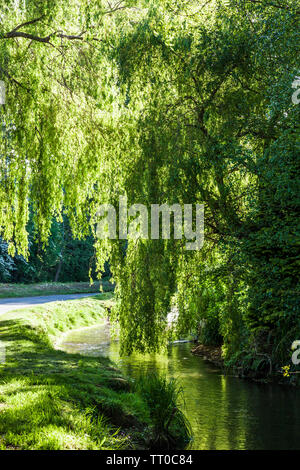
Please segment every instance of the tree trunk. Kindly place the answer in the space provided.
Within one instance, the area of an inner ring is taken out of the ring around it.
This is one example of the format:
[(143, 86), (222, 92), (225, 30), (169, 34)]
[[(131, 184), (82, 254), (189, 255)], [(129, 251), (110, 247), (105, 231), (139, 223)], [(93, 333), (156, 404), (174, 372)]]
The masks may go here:
[(61, 271), (62, 265), (62, 261), (63, 263), (62, 257), (61, 257), (59, 262), (57, 270), (55, 276), (54, 282), (58, 282), (60, 273)]

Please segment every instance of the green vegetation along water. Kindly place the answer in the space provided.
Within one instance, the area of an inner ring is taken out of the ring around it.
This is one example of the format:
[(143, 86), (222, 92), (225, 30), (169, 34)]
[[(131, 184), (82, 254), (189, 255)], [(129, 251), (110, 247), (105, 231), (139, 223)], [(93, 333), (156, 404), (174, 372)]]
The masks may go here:
[(74, 355), (54, 349), (54, 344), (64, 331), (91, 325), (106, 325), (106, 310), (111, 301), (111, 294), (107, 293), (93, 297), (64, 302), (54, 302), (0, 315), (0, 450), (14, 449), (23, 450), (89, 450), (129, 448), (136, 445), (147, 446), (146, 442), (135, 439), (136, 429), (143, 429), (154, 440), (157, 436), (148, 429), (152, 422), (148, 403), (139, 391), (128, 390), (127, 381), (120, 377), (120, 372), (113, 367), (110, 360), (102, 356), (94, 357)]
[(79, 330), (75, 330), (65, 334), (59, 347), (70, 353), (79, 352), (85, 355), (99, 356), (104, 355), (112, 359), (125, 374), (134, 378), (142, 372), (160, 371), (166, 373), (168, 377), (177, 377), (185, 391), (185, 412), (193, 428), (194, 439), (190, 446), (194, 449), (300, 449), (300, 393), (295, 389), (274, 384), (259, 384), (224, 375), (217, 369), (190, 353), (191, 343), (182, 343), (171, 346), (166, 355), (134, 355), (130, 357), (119, 357), (119, 347), (118, 342), (110, 341), (108, 325), (101, 327), (86, 328)]

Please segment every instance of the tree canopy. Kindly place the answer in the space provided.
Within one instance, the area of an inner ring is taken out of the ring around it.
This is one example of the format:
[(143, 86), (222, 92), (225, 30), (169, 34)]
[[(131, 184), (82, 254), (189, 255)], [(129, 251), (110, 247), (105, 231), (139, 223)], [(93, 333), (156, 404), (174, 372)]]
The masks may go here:
[(97, 208), (103, 203), (117, 203), (119, 195), (127, 194), (129, 204), (205, 203), (205, 243), (202, 251), (186, 251), (182, 240), (96, 240), (99, 272), (108, 258), (116, 285), (117, 303), (113, 316), (120, 323), (123, 352), (159, 350), (170, 307), (174, 302), (179, 308), (178, 331), (182, 333), (196, 328), (200, 320), (205, 321), (204, 336), (208, 341), (222, 341), (225, 356), (231, 357), (249, 347), (283, 361), (287, 354), (291, 338), (300, 332), (298, 271), (299, 267), (299, 107), (292, 102), (292, 84), (299, 71), (299, 8), (293, 0), (205, 0), (199, 1), (147, 0), (107, 2), (69, 1), (6, 1), (0, 8), (0, 77), (7, 86), (6, 105), (1, 107), (2, 133), (0, 152), (1, 157), (0, 218), (1, 235), (9, 244), (10, 253), (26, 255), (28, 247), (27, 225), (30, 203), (33, 208), (35, 226), (43, 243), (47, 243), (53, 218), (61, 220), (63, 212), (68, 216), (74, 235), (82, 238), (95, 228)]

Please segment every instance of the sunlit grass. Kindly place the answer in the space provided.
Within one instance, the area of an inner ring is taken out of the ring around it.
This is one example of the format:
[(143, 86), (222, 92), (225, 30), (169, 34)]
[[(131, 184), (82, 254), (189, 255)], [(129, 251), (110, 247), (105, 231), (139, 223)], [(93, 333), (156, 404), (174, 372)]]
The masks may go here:
[(93, 324), (99, 324), (105, 322), (105, 305), (111, 301), (111, 294), (103, 294), (100, 298), (91, 298), (61, 303), (54, 303), (28, 310), (12, 312), (1, 317), (0, 326), (0, 340), (6, 347), (6, 363), (0, 366), (0, 449), (108, 449), (129, 448), (133, 446), (131, 436), (144, 429), (150, 422), (148, 405), (140, 395), (132, 390), (130, 382), (120, 379), (120, 374), (106, 358), (90, 358), (55, 350), (52, 342), (63, 331)]

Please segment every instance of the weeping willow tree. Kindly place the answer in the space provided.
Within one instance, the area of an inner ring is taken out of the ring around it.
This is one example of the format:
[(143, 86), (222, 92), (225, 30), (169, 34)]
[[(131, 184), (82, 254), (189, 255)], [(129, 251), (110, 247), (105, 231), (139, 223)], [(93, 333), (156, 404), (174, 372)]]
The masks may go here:
[(113, 147), (122, 131), (117, 125), (121, 96), (118, 89), (115, 61), (110, 55), (114, 48), (115, 30), (128, 20), (126, 16), (120, 20), (118, 13), (122, 6), (109, 8), (100, 2), (92, 8), (88, 2), (25, 1), (1, 3), (0, 58), (0, 74), (6, 86), (6, 105), (1, 107), (2, 132), (1, 147), (1, 224), (3, 237), (10, 242), (10, 253), (16, 250), (25, 255), (27, 251), (27, 238), (26, 227), (29, 201), (33, 206), (37, 230), (42, 241), (47, 242), (53, 216), (60, 219), (63, 205), (72, 222), (72, 229), (80, 236), (84, 235), (92, 216), (95, 196), (101, 198), (107, 191), (112, 165), (108, 164), (110, 154), (117, 150)]
[(29, 1), (6, 2), (1, 9), (0, 38), (0, 72), (7, 88), (7, 102), (1, 109), (2, 128), (1, 153), (1, 235), (10, 243), (10, 252), (27, 253), (28, 203), (34, 206), (36, 228), (42, 241), (47, 242), (53, 217), (61, 219), (63, 209), (69, 217), (74, 235), (82, 238), (95, 224), (99, 204), (112, 203), (117, 207), (119, 195), (127, 195), (128, 205), (140, 203), (150, 208), (151, 204), (205, 204), (205, 244), (201, 251), (186, 251), (184, 240), (116, 239), (97, 240), (98, 269), (102, 270), (105, 260), (109, 258), (116, 286), (117, 301), (113, 316), (120, 324), (122, 351), (156, 351), (165, 343), (167, 315), (173, 302), (179, 307), (178, 332), (183, 333), (196, 328), (200, 320), (205, 320), (207, 338), (224, 343), (224, 353), (230, 356), (252, 342), (256, 348), (258, 335), (265, 334), (274, 351), (280, 343), (286, 354), (285, 338), (289, 331), (299, 332), (297, 303), (296, 272), (299, 261), (299, 230), (295, 222), (299, 205), (294, 177), (299, 169), (298, 108), (291, 100), (293, 81), (297, 73), (299, 10), (291, 0), (276, 2), (247, 0), (175, 1), (120, 1), (115, 3), (78, 1)]

